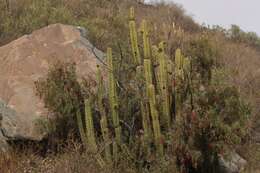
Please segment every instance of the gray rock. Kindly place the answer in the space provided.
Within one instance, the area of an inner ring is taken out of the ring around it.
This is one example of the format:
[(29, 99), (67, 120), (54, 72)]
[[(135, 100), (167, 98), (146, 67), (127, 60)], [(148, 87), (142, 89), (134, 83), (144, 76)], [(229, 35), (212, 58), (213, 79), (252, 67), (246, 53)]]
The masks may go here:
[(0, 152), (1, 152), (5, 153), (9, 151), (9, 147), (5, 137), (3, 135), (1, 131), (0, 132)]
[(239, 173), (244, 170), (247, 163), (247, 161), (240, 156), (240, 155), (235, 152), (232, 152), (228, 158), (225, 158), (221, 157), (220, 160), (221, 171), (227, 173)]

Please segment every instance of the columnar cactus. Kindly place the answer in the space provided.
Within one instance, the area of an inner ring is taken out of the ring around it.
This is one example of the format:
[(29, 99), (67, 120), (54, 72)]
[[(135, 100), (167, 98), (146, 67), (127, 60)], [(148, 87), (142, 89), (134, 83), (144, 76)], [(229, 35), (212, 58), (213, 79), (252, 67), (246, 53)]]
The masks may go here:
[(134, 12), (134, 8), (132, 6), (130, 9), (129, 24), (130, 36), (130, 40), (132, 51), (132, 55), (134, 59), (134, 62), (138, 65), (140, 65), (142, 62), (139, 49), (138, 45), (138, 41), (136, 27), (135, 16)]
[(146, 103), (142, 101), (141, 102), (141, 106), (142, 122), (143, 129), (144, 143), (144, 147), (146, 154), (149, 154), (150, 150), (149, 144), (150, 144), (152, 136), (151, 126), (150, 121), (148, 108)]
[[(173, 105), (174, 99), (173, 95), (174, 93), (174, 83), (175, 85), (174, 79), (175, 81), (174, 76), (174, 64), (169, 58), (167, 61), (167, 67), (168, 81), (168, 85), (167, 83), (168, 88), (169, 100), (169, 105)], [(170, 114), (172, 114), (174, 110), (174, 107), (172, 106), (170, 106)]]
[[(144, 59), (144, 71), (146, 86), (147, 89), (150, 83), (151, 85), (153, 81), (152, 74), (152, 64), (150, 59)], [(148, 97), (148, 94), (147, 95)]]
[(183, 70), (183, 57), (180, 49), (177, 49), (175, 53), (175, 75), (176, 77), (180, 77), (182, 78), (183, 76), (183, 72), (182, 74)]
[(178, 123), (180, 119), (181, 109), (181, 94), (179, 93), (180, 83), (182, 80), (184, 76), (183, 71), (183, 60), (182, 56), (181, 51), (180, 49), (177, 49), (175, 53), (175, 80), (174, 84), (175, 84), (174, 88), (175, 92), (175, 118)]
[(100, 123), (102, 135), (105, 145), (104, 148), (105, 146), (105, 158), (107, 162), (111, 163), (112, 159), (110, 147), (110, 145), (108, 145), (110, 140), (109, 133), (107, 118), (105, 115), (101, 115), (101, 118)]
[(162, 41), (159, 46), (158, 58), (159, 60), (159, 79), (158, 83), (159, 83), (160, 92), (162, 103), (162, 113), (163, 111), (162, 118), (162, 122), (168, 129), (170, 126), (170, 120), (171, 122), (170, 113), (169, 97), (168, 88), (168, 75), (167, 70), (166, 55), (164, 51), (164, 44)]
[(105, 111), (103, 106), (103, 102), (102, 99), (103, 101), (104, 90), (103, 81), (101, 73), (100, 67), (101, 66), (97, 65), (97, 98), (99, 111), (101, 115), (105, 115)]
[(103, 80), (101, 75), (101, 71), (99, 65), (97, 67), (97, 78), (98, 86), (97, 90), (98, 94), (97, 98), (99, 111), (101, 115), (100, 125), (103, 139), (105, 144), (105, 157), (107, 162), (111, 163), (112, 159), (110, 147), (108, 144), (110, 140), (108, 125), (108, 123), (106, 113), (103, 106), (103, 99), (104, 91)]
[(97, 146), (95, 137), (95, 133), (94, 129), (92, 113), (91, 108), (90, 99), (86, 100), (85, 101), (85, 117), (86, 131), (86, 135), (88, 143), (88, 147), (90, 147), (90, 151), (95, 154), (95, 152), (96, 154), (98, 149)]
[(141, 29), (142, 31), (143, 41), (144, 57), (145, 59), (150, 58), (151, 58), (151, 48), (150, 43), (149, 32), (147, 27), (147, 23), (144, 19), (142, 22), (142, 29)]
[(186, 73), (189, 72), (190, 68), (190, 60), (182, 55), (181, 50), (179, 49), (177, 49), (175, 53), (175, 70), (177, 75), (179, 75), (183, 80), (185, 76), (184, 75), (185, 71)]
[(159, 117), (157, 109), (155, 93), (155, 90), (154, 85), (150, 84), (148, 87), (149, 95), (149, 102), (151, 114), (152, 119), (152, 123), (154, 135), (154, 142), (156, 146), (157, 154), (160, 156), (164, 155), (163, 154), (163, 144), (161, 132), (160, 126)]
[(149, 96), (149, 93), (148, 88), (150, 84), (153, 84), (153, 80), (152, 69), (152, 63), (150, 59), (144, 59), (144, 72), (145, 80), (146, 98), (150, 97)]
[[(175, 87), (175, 92), (176, 116), (177, 122), (180, 118), (181, 110), (181, 104), (182, 100), (180, 92), (181, 86), (181, 82), (189, 82), (190, 66), (190, 61), (189, 59), (184, 57), (182, 54), (180, 49), (177, 49), (175, 53), (175, 73), (174, 71), (175, 77), (175, 84), (174, 89)], [(188, 80), (187, 78), (188, 76)]]
[(82, 111), (78, 110), (76, 116), (77, 120), (77, 124), (78, 126), (81, 139), (85, 147), (87, 148), (88, 141), (87, 140), (86, 134), (84, 128), (82, 117), (81, 112)]
[(91, 108), (91, 103), (90, 99), (86, 99), (88, 100), (85, 100), (85, 124), (86, 130), (87, 145), (87, 149), (90, 149), (90, 153), (95, 154), (95, 159), (96, 157), (97, 161), (101, 167), (104, 167), (105, 163), (102, 157), (97, 153), (98, 151), (98, 149), (95, 136), (95, 131), (93, 122), (93, 118)]
[(157, 59), (158, 55), (158, 51), (159, 49), (156, 45), (152, 45), (154, 46), (151, 46), (152, 57), (152, 61), (154, 65), (158, 65), (159, 64), (158, 61), (158, 57)]
[(114, 128), (115, 134), (115, 140), (116, 144), (113, 144), (113, 153), (116, 154), (118, 149), (117, 146), (117, 145), (121, 145), (121, 129), (119, 120), (118, 107), (118, 101), (116, 89), (115, 85), (115, 81), (113, 63), (112, 50), (113, 49), (109, 48), (107, 50), (107, 56), (109, 72), (109, 97), (110, 109), (112, 116), (112, 120)]

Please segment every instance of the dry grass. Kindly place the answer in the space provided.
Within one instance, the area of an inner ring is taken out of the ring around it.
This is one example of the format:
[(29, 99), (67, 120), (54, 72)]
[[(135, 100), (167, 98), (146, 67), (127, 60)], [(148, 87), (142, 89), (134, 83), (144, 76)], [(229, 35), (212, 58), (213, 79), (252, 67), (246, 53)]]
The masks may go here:
[(22, 151), (14, 151), (9, 154), (0, 154), (0, 173), (89, 173), (102, 172), (102, 171), (97, 164), (95, 159), (84, 153), (82, 153), (81, 148), (82, 148), (80, 144), (72, 141), (70, 141), (70, 146), (64, 148), (63, 152), (54, 154), (49, 154), (43, 157), (38, 152), (33, 152), (29, 149)]

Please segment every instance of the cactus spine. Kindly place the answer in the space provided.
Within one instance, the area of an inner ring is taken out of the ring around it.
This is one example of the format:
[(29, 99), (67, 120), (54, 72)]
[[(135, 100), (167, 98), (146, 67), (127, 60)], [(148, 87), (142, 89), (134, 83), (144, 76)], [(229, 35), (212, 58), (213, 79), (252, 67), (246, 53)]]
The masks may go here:
[(130, 39), (132, 51), (133, 56), (135, 64), (139, 65), (139, 64), (143, 63), (141, 61), (140, 50), (139, 52), (138, 41), (136, 27), (135, 16), (134, 12), (134, 8), (132, 6), (130, 9), (129, 23), (130, 37)]
[(104, 91), (103, 80), (101, 75), (101, 71), (99, 65), (97, 67), (97, 73), (98, 89), (97, 94), (98, 94), (97, 98), (98, 102), (98, 106), (101, 116), (100, 124), (102, 135), (105, 145), (105, 157), (107, 162), (111, 163), (112, 159), (110, 147), (108, 144), (110, 139), (109, 138), (109, 132), (107, 118), (106, 113), (104, 109), (102, 100), (103, 100)]
[(160, 156), (164, 155), (163, 154), (163, 148), (162, 137), (160, 127), (158, 111), (157, 112), (156, 103), (155, 90), (154, 85), (150, 84), (148, 87), (149, 95), (149, 101), (150, 109), (151, 113), (152, 121), (154, 136), (154, 141), (156, 146), (157, 154)]
[(160, 92), (162, 99), (162, 120), (163, 125), (165, 125), (168, 129), (170, 126), (170, 120), (171, 122), (170, 113), (169, 97), (168, 90), (168, 76), (167, 71), (166, 56), (164, 50), (164, 44), (162, 41), (159, 46), (158, 58), (159, 60), (159, 84)]
[(118, 102), (116, 90), (115, 85), (115, 81), (113, 63), (112, 50), (113, 49), (109, 48), (107, 50), (107, 56), (109, 71), (110, 69), (109, 76), (109, 96), (110, 108), (112, 116), (112, 120), (114, 128), (115, 134), (115, 142), (113, 145), (113, 152), (115, 159), (117, 159), (118, 145), (121, 145), (121, 129), (119, 120), (118, 109)]

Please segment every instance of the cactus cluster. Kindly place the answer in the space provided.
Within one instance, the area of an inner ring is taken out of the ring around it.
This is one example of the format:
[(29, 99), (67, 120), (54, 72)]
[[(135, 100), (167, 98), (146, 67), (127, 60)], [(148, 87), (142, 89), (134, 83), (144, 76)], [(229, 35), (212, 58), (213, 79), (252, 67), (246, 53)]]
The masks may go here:
[[(134, 9), (131, 7), (129, 18), (129, 31), (133, 62), (136, 68), (136, 78), (140, 78), (145, 80), (139, 80), (141, 88), (136, 91), (140, 98), (139, 102), (140, 108), (140, 119), (142, 119), (143, 141), (143, 146), (146, 154), (151, 154), (151, 151), (155, 151), (157, 156), (163, 156), (165, 148), (164, 135), (171, 129), (174, 118), (180, 116), (181, 104), (181, 94), (178, 92), (181, 86), (180, 83), (184, 81), (189, 71), (190, 64), (189, 59), (185, 58), (179, 49), (176, 50), (176, 54), (174, 63), (166, 54), (165, 51), (165, 43), (161, 42), (158, 46), (152, 45), (150, 40), (148, 23), (144, 20), (141, 24), (142, 44), (143, 52), (140, 52), (138, 41), (137, 25), (135, 21)], [(128, 152), (127, 146), (122, 139), (122, 130), (120, 122), (119, 102), (117, 92), (117, 84), (115, 76), (115, 69), (112, 52), (112, 48), (107, 48), (108, 86), (108, 93), (109, 111), (105, 110), (103, 102), (104, 96), (106, 95), (100, 68), (97, 68), (97, 105), (100, 116), (100, 125), (102, 137), (104, 144), (104, 154), (105, 160), (109, 163), (118, 160), (118, 153), (122, 150), (127, 150)], [(81, 137), (84, 144), (94, 153), (98, 152), (97, 141), (95, 137), (95, 132), (91, 110), (91, 99), (85, 100), (85, 126), (79, 111), (78, 116), (78, 124)], [(174, 112), (171, 106), (174, 102), (176, 111), (174, 115)], [(109, 127), (108, 117), (111, 117), (112, 123)]]
[[(147, 98), (143, 101), (142, 99), (140, 102), (141, 106), (141, 114), (145, 140), (148, 143), (152, 141), (155, 144), (158, 155), (162, 155), (164, 146), (163, 141), (162, 129), (169, 130), (171, 126), (171, 116), (170, 103), (173, 99), (169, 92), (169, 82), (170, 78), (169, 71), (172, 72), (172, 66), (168, 64), (169, 59), (165, 53), (164, 49), (164, 44), (165, 43), (161, 42), (158, 47), (154, 45), (152, 46), (150, 41), (148, 24), (144, 19), (141, 24), (141, 28), (143, 48), (143, 62), (142, 60), (138, 67), (139, 69), (141, 65), (144, 71), (143, 73), (145, 81), (144, 82), (145, 93), (144, 98)], [(133, 28), (130, 28), (130, 40), (132, 48), (136, 47), (137, 39), (133, 43), (131, 36), (133, 34), (132, 32), (137, 30), (133, 24), (130, 23), (135, 23), (133, 15), (133, 10), (131, 7), (130, 14), (130, 18), (129, 25)], [(145, 109), (145, 106), (149, 108), (150, 109)], [(160, 105), (156, 102), (160, 101)], [(151, 140), (152, 135), (154, 140)], [(145, 139), (149, 137), (150, 139)], [(136, 75), (140, 75), (139, 73)], [(135, 52), (134, 50), (131, 51)]]

